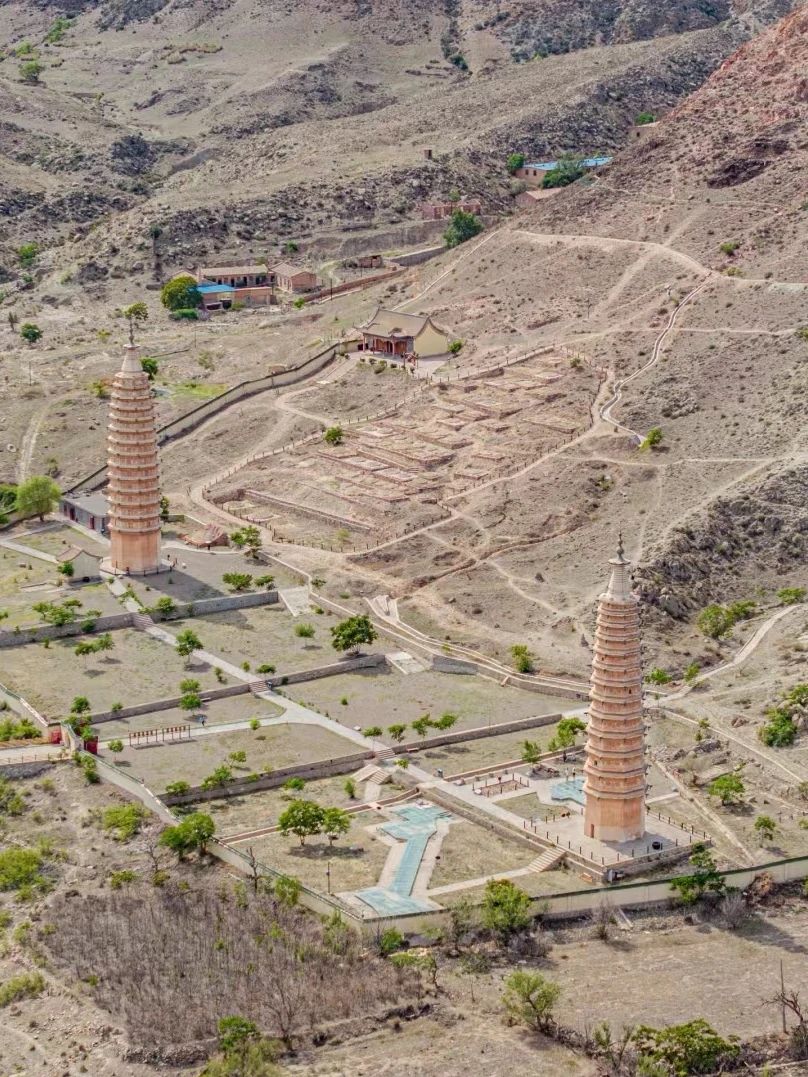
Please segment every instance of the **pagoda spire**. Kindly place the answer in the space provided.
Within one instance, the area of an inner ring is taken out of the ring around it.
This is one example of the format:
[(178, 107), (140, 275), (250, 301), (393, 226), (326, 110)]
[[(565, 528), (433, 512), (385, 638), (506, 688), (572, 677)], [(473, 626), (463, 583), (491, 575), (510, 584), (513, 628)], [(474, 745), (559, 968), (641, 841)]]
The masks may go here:
[(645, 739), (643, 715), (639, 612), (639, 603), (631, 588), (630, 563), (625, 557), (621, 533), (616, 556), (610, 560), (611, 574), (607, 590), (599, 596), (591, 681), (584, 791), (585, 795), (584, 825), (586, 837), (612, 842), (633, 841), (645, 833)]
[(148, 375), (142, 369), (138, 348), (131, 342), (125, 346), (122, 367), (114, 377), (110, 401), (107, 444), (108, 448), (108, 484), (106, 492), (109, 504), (110, 564), (114, 571), (141, 574), (158, 572), (160, 568), (160, 498), (158, 450), (154, 407)]

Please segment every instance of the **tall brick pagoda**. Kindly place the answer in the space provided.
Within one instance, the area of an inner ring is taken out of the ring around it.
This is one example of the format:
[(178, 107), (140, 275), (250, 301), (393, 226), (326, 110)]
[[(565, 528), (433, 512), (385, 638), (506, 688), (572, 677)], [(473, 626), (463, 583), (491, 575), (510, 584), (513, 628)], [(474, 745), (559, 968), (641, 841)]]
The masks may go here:
[(643, 715), (639, 604), (631, 589), (630, 563), (625, 559), (621, 536), (616, 557), (610, 561), (612, 572), (607, 590), (599, 596), (590, 695), (588, 734), (586, 746), (584, 832), (586, 837), (609, 842), (626, 842), (640, 838), (645, 833), (645, 740)]
[(110, 564), (114, 571), (140, 575), (159, 572), (161, 531), (158, 449), (154, 407), (148, 376), (142, 369), (137, 347), (131, 342), (125, 347), (122, 367), (113, 379), (108, 424), (108, 485), (106, 491), (109, 504)]

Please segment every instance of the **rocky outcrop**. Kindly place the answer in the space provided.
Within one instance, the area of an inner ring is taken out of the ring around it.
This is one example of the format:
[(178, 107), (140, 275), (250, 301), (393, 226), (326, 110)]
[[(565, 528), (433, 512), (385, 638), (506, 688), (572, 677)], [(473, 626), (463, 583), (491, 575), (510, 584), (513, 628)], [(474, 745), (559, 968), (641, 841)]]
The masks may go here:
[(644, 601), (677, 620), (710, 603), (749, 596), (750, 580), (774, 582), (805, 565), (808, 554), (808, 464), (778, 471), (742, 493), (716, 500), (701, 519), (674, 529), (665, 545), (650, 561), (638, 567), (634, 578)]

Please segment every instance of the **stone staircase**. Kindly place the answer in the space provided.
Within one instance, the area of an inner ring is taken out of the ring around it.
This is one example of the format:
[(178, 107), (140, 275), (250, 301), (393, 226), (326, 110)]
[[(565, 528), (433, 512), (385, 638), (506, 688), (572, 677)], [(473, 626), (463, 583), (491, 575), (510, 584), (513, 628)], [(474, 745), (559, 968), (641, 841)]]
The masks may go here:
[(258, 695), (261, 693), (266, 692), (268, 687), (266, 679), (254, 679), (249, 682), (249, 686), (250, 692), (254, 695)]
[(151, 616), (145, 613), (132, 613), (132, 627), (139, 631), (147, 631), (149, 628), (154, 627), (154, 622), (151, 617)]
[(393, 759), (395, 756), (395, 750), (391, 747), (385, 747), (376, 752), (375, 753), (375, 759), (380, 762)]
[(538, 873), (551, 870), (558, 866), (564, 858), (565, 854), (563, 850), (547, 849), (528, 865), (528, 870)]
[(371, 782), (380, 785), (391, 780), (391, 776), (385, 771), (380, 768), (374, 763), (369, 763), (359, 771), (353, 775), (353, 780), (358, 783)]

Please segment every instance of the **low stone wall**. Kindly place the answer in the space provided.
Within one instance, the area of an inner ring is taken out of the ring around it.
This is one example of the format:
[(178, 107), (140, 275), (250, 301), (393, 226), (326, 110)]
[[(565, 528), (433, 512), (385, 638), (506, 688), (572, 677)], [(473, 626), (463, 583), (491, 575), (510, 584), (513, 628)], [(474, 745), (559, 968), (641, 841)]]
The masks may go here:
[[(91, 714), (90, 719), (93, 724), (106, 722), (174, 708), (179, 706), (181, 699), (180, 695), (129, 707), (125, 707), (115, 712), (110, 711)], [(199, 692), (203, 702), (249, 693), (250, 689), (249, 684), (242, 682), (237, 684), (218, 688), (209, 689)]]
[(473, 662), (457, 659), (442, 655), (433, 655), (431, 665), (433, 671), (442, 673), (466, 675), (475, 675), (478, 671), (478, 666)]
[(368, 750), (330, 760), (280, 768), (253, 781), (239, 779), (213, 789), (193, 788), (186, 793), (173, 795), (164, 794), (160, 798), (166, 806), (171, 806), (215, 799), (250, 794), (248, 793), (279, 787), (290, 778), (299, 777), (310, 780), (347, 773), (360, 768), (362, 764), (374, 757), (372, 750)]
[(507, 733), (524, 731), (552, 724), (562, 719), (561, 713), (546, 715), (539, 715), (500, 724), (446, 733), (416, 741), (409, 741), (396, 747), (395, 752), (414, 751), (494, 736)]
[(447, 252), (446, 243), (419, 250), (405, 253), (397, 254), (393, 256), (392, 260), (399, 265), (404, 266), (408, 266), (417, 265)]
[(454, 815), (463, 817), (476, 825), (492, 831), (502, 837), (525, 845), (538, 854), (554, 848), (550, 843), (541, 841), (529, 831), (517, 829), (482, 811), (478, 811), (471, 805), (459, 799), (454, 798), (433, 787), (421, 791), (424, 797), (449, 811)]
[(38, 760), (36, 761), (13, 763), (8, 763), (0, 764), (0, 776), (7, 779), (19, 779), (35, 777), (50, 769), (55, 764), (49, 760)]
[(91, 618), (79, 616), (76, 621), (60, 626), (46, 624), (22, 629), (18, 632), (0, 631), (0, 648), (13, 647), (35, 642), (73, 637), (86, 634), (80, 626), (84, 620), (92, 620), (94, 624), (93, 633), (131, 627), (133, 615), (128, 612)]
[(276, 589), (263, 592), (254, 592), (235, 594), (200, 600), (190, 603), (176, 603), (175, 611), (167, 616), (162, 615), (158, 612), (150, 611), (153, 620), (175, 620), (231, 610), (257, 607), (265, 605), (277, 604), (280, 600)]
[(273, 675), (267, 677), (268, 687), (273, 688), (318, 679), (366, 668), (376, 668), (388, 665), (384, 654), (372, 654), (370, 655), (361, 655), (355, 658), (347, 658), (335, 663), (284, 675)]

